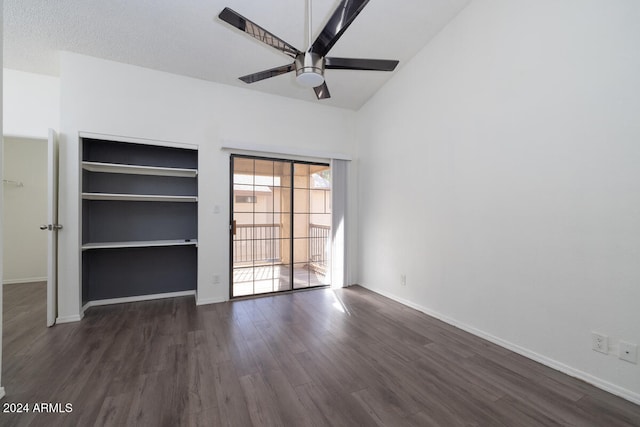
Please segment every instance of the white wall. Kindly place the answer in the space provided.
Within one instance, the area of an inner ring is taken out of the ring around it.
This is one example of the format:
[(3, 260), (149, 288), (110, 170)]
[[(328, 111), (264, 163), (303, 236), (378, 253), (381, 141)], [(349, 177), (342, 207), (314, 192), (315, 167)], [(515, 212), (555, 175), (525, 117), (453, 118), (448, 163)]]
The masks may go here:
[[(60, 222), (66, 227), (60, 233), (59, 314), (61, 321), (77, 319), (80, 308), (79, 279), (79, 165), (78, 132), (82, 131), (199, 144), (199, 194), (198, 303), (220, 301), (228, 298), (229, 247), (228, 243), (229, 205), (229, 153), (220, 149), (224, 141), (237, 141), (267, 146), (279, 146), (305, 150), (335, 152), (351, 155), (355, 144), (353, 112), (183, 77), (70, 53), (61, 53)], [(220, 283), (213, 284), (213, 276), (220, 277)], [(217, 205), (220, 213), (214, 213)]]
[(46, 280), (47, 272), (47, 234), (39, 229), (39, 225), (47, 223), (47, 145), (45, 140), (5, 137), (4, 144), (4, 179), (21, 182), (22, 186), (11, 183), (4, 183), (4, 204), (3, 208), (4, 222), (4, 245), (6, 249), (3, 256), (3, 283), (22, 283)]
[(59, 125), (60, 113), (59, 78), (55, 77), (18, 71), (4, 68), (3, 79), (4, 90), (3, 97), (4, 111), (3, 109), (4, 135), (34, 138), (47, 138), (49, 128), (58, 129)]
[[(616, 353), (618, 339), (640, 343), (640, 51), (640, 3), (632, 0), (600, 1), (596, 0), (530, 1), (487, 0), (473, 2), (361, 109), (358, 115), (360, 232), (359, 277), (361, 284), (409, 303), (624, 396), (640, 403), (640, 367), (590, 350), (592, 329), (609, 335)], [(407, 286), (400, 286), (400, 274), (407, 274)]]

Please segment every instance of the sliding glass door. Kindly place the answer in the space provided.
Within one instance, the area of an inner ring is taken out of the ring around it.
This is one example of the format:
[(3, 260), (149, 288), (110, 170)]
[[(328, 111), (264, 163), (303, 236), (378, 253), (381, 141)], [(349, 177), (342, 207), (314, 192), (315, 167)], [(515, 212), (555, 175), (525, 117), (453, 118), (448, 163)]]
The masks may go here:
[(330, 185), (331, 177), (329, 165), (232, 155), (231, 160), (231, 265), (231, 298), (328, 285), (331, 212), (331, 202)]

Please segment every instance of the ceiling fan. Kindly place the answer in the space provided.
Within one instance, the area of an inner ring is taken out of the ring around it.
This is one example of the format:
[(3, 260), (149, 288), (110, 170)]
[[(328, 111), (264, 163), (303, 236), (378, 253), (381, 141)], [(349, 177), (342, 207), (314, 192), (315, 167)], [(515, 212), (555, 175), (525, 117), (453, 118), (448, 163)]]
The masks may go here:
[(258, 40), (293, 58), (293, 63), (247, 75), (238, 78), (246, 83), (252, 83), (296, 70), (296, 80), (300, 85), (313, 88), (318, 99), (326, 99), (331, 97), (324, 76), (324, 69), (383, 71), (393, 71), (400, 61), (394, 60), (345, 58), (330, 57), (326, 56), (330, 50), (370, 0), (341, 0), (337, 8), (333, 13), (315, 41), (311, 45), (311, 3), (308, 8), (309, 30), (309, 40), (310, 46), (307, 51), (303, 52), (229, 8), (224, 8), (219, 15), (220, 19), (237, 28)]

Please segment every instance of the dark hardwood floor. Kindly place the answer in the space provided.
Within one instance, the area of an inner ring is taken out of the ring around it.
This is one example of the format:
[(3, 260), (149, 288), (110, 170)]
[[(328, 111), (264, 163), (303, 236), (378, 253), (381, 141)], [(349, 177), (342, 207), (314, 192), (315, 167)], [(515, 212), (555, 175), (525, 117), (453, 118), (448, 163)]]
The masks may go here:
[(1, 403), (56, 403), (72, 405), (72, 413), (0, 413), (0, 426), (181, 426), (200, 425), (271, 426), (531, 426), (564, 425), (587, 426), (640, 426), (640, 407), (508, 351), (360, 287), (334, 291), (324, 289), (196, 307), (191, 297), (91, 308), (82, 322), (45, 328), (45, 285), (5, 285), (3, 382), (8, 394)]

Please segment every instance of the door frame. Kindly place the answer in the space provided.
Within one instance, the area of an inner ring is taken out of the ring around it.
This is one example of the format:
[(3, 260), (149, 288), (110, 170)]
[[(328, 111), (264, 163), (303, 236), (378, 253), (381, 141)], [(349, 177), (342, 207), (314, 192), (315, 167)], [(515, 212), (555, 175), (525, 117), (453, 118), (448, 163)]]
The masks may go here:
[[(40, 136), (30, 136), (10, 134), (3, 135), (3, 139), (10, 139), (14, 141), (26, 140), (36, 142), (44, 148), (46, 157), (45, 174), (43, 184), (46, 189), (46, 207), (43, 213), (46, 223), (40, 226), (40, 230), (47, 231), (46, 254), (46, 276), (35, 277), (31, 280), (19, 279), (8, 283), (21, 283), (46, 281), (46, 324), (49, 328), (55, 324), (57, 316), (57, 274), (58, 266), (57, 255), (58, 205), (58, 144), (56, 131), (49, 127), (46, 137)], [(7, 222), (3, 220), (2, 226), (6, 228)], [(22, 182), (15, 183), (22, 187)], [(2, 197), (4, 204), (4, 193)], [(37, 223), (31, 225), (37, 226)], [(2, 281), (4, 286), (4, 278)]]
[(47, 147), (48, 153), (47, 160), (48, 164), (47, 183), (48, 197), (46, 229), (48, 233), (47, 268), (47, 326), (50, 327), (56, 323), (57, 313), (57, 281), (58, 259), (58, 231), (63, 228), (58, 222), (58, 147), (57, 134), (53, 129), (49, 129), (48, 134)]

